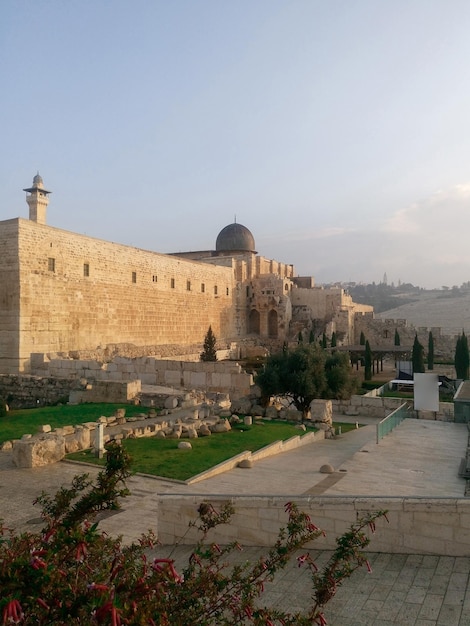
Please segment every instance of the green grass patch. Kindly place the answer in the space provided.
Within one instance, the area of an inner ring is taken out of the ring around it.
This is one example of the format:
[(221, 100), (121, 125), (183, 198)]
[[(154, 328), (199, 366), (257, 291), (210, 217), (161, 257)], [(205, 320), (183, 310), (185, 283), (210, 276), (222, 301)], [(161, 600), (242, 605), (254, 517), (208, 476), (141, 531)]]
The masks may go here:
[[(209, 436), (190, 440), (193, 449), (177, 449), (179, 440), (150, 438), (127, 439), (123, 441), (123, 445), (133, 458), (132, 471), (181, 480), (186, 480), (244, 451), (256, 451), (276, 441), (288, 439), (302, 433), (293, 424), (265, 422), (250, 427), (239, 427), (225, 433), (219, 433)], [(70, 459), (94, 463), (104, 464), (104, 460), (97, 459), (90, 451), (73, 453), (66, 457)]]
[[(356, 430), (356, 426), (355, 423), (351, 423), (347, 422), (348, 423), (338, 422), (334, 422), (333, 425), (336, 434), (338, 431), (338, 427), (341, 427), (341, 433), (344, 434), (352, 430)], [(358, 423), (358, 426), (361, 427), (362, 425)]]
[(139, 406), (119, 404), (100, 403), (93, 404), (68, 405), (9, 411), (6, 416), (0, 418), (0, 442), (21, 438), (25, 434), (36, 434), (40, 425), (49, 424), (52, 428), (56, 428), (71, 425), (77, 425), (87, 422), (97, 421), (100, 416), (111, 417), (118, 408), (126, 408), (126, 416), (134, 416), (147, 411)]

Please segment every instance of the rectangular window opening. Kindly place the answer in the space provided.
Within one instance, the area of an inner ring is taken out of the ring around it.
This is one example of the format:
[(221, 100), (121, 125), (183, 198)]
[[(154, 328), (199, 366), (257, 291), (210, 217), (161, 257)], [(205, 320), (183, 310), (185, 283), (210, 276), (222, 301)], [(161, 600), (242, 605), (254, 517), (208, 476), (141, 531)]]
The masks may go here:
[(174, 289), (175, 287), (175, 279), (173, 278), (171, 278), (170, 283), (171, 288)]
[(83, 273), (84, 277), (89, 277), (90, 273), (90, 267), (89, 263), (84, 263), (83, 268)]
[(137, 274), (134, 270), (132, 273), (132, 283), (136, 283), (137, 281)]
[(48, 258), (48, 270), (52, 272), (55, 272), (55, 258)]

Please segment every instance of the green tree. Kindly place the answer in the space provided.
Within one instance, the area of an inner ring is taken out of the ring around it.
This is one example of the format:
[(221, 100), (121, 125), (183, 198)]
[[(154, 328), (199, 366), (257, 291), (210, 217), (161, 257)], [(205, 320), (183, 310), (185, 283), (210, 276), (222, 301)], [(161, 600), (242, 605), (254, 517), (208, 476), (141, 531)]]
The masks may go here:
[(303, 343), (303, 336), (301, 331), (299, 331), (298, 336), (298, 342), (299, 344)]
[(271, 355), (267, 360), (263, 369), (257, 374), (256, 381), (265, 399), (276, 395), (291, 399), (292, 403), (302, 414), (304, 420), (308, 417), (312, 400), (323, 397), (340, 399), (349, 397), (355, 388), (355, 379), (351, 372), (348, 355), (344, 353), (335, 353), (328, 356), (323, 349), (316, 344), (299, 345), (295, 350)]
[(398, 330), (399, 329), (395, 329), (394, 344), (396, 346), (400, 346), (400, 336)]
[(361, 331), (360, 336), (360, 342), (359, 340), (360, 345), (366, 345), (366, 341), (365, 336), (363, 331)]
[(278, 353), (268, 357), (265, 366), (257, 375), (255, 383), (259, 386), (264, 397), (268, 398), (274, 395), (290, 398), (295, 407), (302, 412), (303, 419), (307, 418), (312, 400), (321, 397), (326, 392), (327, 386), (325, 371), (326, 356), (324, 351), (315, 344), (300, 344), (297, 348), (291, 351)]
[(427, 364), (428, 370), (433, 370), (434, 368), (434, 341), (432, 331), (429, 331), (428, 340), (428, 345)]
[(418, 339), (417, 334), (416, 333), (415, 337), (412, 350), (412, 361), (413, 373), (425, 373), (424, 348)]
[(216, 338), (212, 330), (211, 325), (209, 327), (204, 340), (203, 351), (200, 355), (200, 360), (206, 362), (217, 361), (216, 346)]
[(351, 371), (349, 355), (346, 353), (335, 352), (326, 358), (325, 369), (327, 384), (327, 393), (328, 397), (336, 399), (348, 399), (356, 389), (357, 385), (357, 379), (352, 375)]
[(469, 377), (469, 372), (470, 360), (468, 342), (467, 338), (464, 332), (457, 338), (454, 360), (454, 364), (456, 371), (456, 378), (467, 380)]
[(331, 347), (333, 348), (337, 346), (337, 337), (336, 332), (334, 332), (332, 333), (331, 342)]
[(365, 353), (364, 362), (365, 364), (364, 379), (369, 382), (372, 378), (372, 353), (369, 342), (370, 341), (366, 340), (365, 345)]
[(315, 335), (313, 329), (311, 329), (309, 335), (309, 343), (311, 343), (311, 344), (315, 342)]
[(327, 343), (327, 339), (325, 331), (322, 336), (322, 338), (321, 345), (323, 349), (326, 349), (328, 344)]

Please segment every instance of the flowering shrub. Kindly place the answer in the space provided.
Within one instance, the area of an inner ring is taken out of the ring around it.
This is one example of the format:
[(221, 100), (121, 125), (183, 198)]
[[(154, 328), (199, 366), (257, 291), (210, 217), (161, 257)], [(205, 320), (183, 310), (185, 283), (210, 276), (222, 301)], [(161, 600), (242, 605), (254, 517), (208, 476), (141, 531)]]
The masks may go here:
[(178, 572), (172, 558), (152, 558), (151, 553), (156, 544), (151, 532), (130, 546), (124, 546), (120, 539), (106, 536), (92, 520), (98, 511), (119, 507), (118, 499), (126, 495), (125, 480), (129, 475), (130, 458), (120, 446), (113, 444), (108, 447), (106, 469), (99, 474), (94, 485), (86, 475), (76, 477), (70, 488), (61, 488), (53, 498), (43, 493), (38, 499), (45, 525), (41, 533), (14, 534), (2, 527), (0, 541), (0, 617), (2, 625), (122, 625), (174, 626), (251, 624), (257, 626), (327, 624), (322, 609), (334, 595), (341, 582), (361, 566), (369, 566), (363, 551), (370, 541), (366, 529), (375, 530), (375, 521), (386, 514), (381, 510), (359, 521), (337, 540), (337, 547), (324, 569), (319, 572), (308, 552), (297, 559), (299, 567), (309, 567), (313, 586), (312, 605), (303, 615), (261, 606), (264, 584), (273, 579), (275, 573), (287, 564), (294, 552), (323, 533), (294, 503), (286, 503), (287, 522), (274, 546), (257, 562), (229, 565), (229, 554), (242, 548), (235, 543), (222, 547), (207, 541), (208, 531), (219, 524), (229, 523), (233, 510), (229, 504), (219, 511), (206, 502), (200, 505), (196, 525), (202, 534), (185, 567)]

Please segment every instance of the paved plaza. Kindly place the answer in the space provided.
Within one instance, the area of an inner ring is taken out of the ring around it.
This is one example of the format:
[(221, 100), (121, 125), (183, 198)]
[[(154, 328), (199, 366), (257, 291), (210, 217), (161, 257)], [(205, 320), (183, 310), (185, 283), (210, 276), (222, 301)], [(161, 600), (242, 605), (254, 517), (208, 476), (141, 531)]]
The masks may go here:
[[(321, 441), (257, 462), (252, 469), (237, 468), (201, 482), (189, 485), (142, 476), (132, 476), (128, 484), (133, 494), (124, 501), (122, 510), (104, 519), (100, 526), (109, 533), (122, 534), (125, 541), (133, 541), (149, 528), (155, 527), (158, 494), (284, 495), (290, 497), (303, 494), (332, 496), (339, 495), (438, 497), (464, 497), (465, 483), (457, 474), (460, 460), (465, 454), (468, 435), (467, 425), (412, 419), (406, 420), (377, 445), (375, 437), (377, 419), (358, 417), (359, 422), (366, 425), (332, 440)], [(459, 557), (388, 554), (371, 554), (372, 574), (363, 569), (346, 582), (325, 611), (328, 623), (337, 626), (373, 625), (434, 626), (470, 625), (470, 594), (467, 590), (470, 567), (470, 557)], [(77, 472), (96, 473), (96, 469), (63, 462), (52, 466), (27, 470), (14, 468), (9, 451), (0, 453), (0, 514), (6, 525), (19, 530), (36, 530), (40, 528), (39, 511), (31, 504), (40, 491), (53, 492), (62, 484), (67, 484)], [(291, 611), (306, 605), (311, 595), (308, 574), (294, 563), (281, 573), (268, 590), (266, 600), (273, 604), (287, 605)], [(180, 547), (173, 553), (177, 563), (183, 561), (190, 548)], [(319, 468), (329, 462), (336, 471), (334, 475), (321, 474)], [(328, 558), (329, 552), (318, 552), (313, 556), (319, 565)], [(261, 551), (248, 547), (243, 554), (250, 561)], [(168, 553), (172, 548), (160, 548)]]

